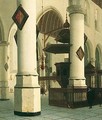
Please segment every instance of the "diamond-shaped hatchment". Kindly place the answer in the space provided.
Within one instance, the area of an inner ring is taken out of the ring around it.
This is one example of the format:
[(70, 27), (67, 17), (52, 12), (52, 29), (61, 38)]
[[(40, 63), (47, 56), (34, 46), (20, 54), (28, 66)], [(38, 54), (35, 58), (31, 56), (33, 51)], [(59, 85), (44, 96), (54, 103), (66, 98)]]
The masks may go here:
[(80, 47), (82, 46), (80, 46), (76, 53), (79, 59), (82, 60), (84, 56), (84, 52), (82, 48)]
[(7, 72), (8, 69), (8, 65), (9, 64), (5, 63), (4, 67)]
[(12, 18), (20, 30), (22, 30), (23, 27), (25, 23), (29, 16), (23, 8), (21, 4), (17, 9), (12, 17)]

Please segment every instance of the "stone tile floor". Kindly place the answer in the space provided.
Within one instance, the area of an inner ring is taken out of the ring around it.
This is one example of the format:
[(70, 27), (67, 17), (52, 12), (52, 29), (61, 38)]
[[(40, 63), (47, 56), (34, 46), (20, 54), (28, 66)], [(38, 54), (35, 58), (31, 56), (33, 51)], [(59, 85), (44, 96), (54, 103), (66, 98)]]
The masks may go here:
[(11, 94), (10, 100), (4, 101), (0, 101), (0, 120), (102, 120), (102, 107), (99, 107), (99, 105), (94, 105), (92, 109), (90, 109), (87, 107), (72, 109), (60, 107), (50, 106), (48, 104), (48, 97), (46, 96), (41, 96), (41, 104), (42, 102), (41, 107), (42, 105), (41, 115), (37, 116), (29, 117), (23, 117), (15, 115), (14, 116), (13, 100), (13, 94)]

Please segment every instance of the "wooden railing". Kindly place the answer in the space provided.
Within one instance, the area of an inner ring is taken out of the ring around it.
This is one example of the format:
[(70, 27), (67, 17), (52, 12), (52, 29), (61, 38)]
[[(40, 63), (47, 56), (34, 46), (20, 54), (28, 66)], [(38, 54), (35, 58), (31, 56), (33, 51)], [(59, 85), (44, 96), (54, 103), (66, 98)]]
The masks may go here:
[[(87, 89), (85, 88), (80, 87), (78, 88), (70, 87), (72, 88), (50, 88), (49, 91), (49, 105), (51, 105), (63, 107), (68, 107), (72, 108), (83, 107), (88, 106), (87, 99)], [(93, 89), (95, 92), (94, 102), (93, 105), (95, 105), (99, 104), (98, 99), (98, 94), (100, 91), (102, 95), (102, 88), (93, 88)]]
[(87, 104), (87, 99), (86, 95), (87, 93), (86, 88), (76, 88), (70, 87), (72, 88), (50, 88), (49, 93), (49, 105), (53, 105), (57, 106), (68, 107), (73, 108), (86, 106)]

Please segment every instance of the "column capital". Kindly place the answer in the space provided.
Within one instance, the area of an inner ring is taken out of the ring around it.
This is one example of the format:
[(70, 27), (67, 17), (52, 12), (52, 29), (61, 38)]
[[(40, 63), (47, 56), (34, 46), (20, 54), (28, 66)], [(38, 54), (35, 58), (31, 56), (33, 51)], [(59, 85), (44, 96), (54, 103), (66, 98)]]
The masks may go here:
[(8, 41), (0, 41), (0, 46), (8, 46), (9, 45)]
[(85, 14), (85, 9), (81, 7), (83, 6), (80, 5), (72, 5), (68, 7), (67, 10), (67, 12), (68, 10), (70, 14), (80, 13), (81, 14)]

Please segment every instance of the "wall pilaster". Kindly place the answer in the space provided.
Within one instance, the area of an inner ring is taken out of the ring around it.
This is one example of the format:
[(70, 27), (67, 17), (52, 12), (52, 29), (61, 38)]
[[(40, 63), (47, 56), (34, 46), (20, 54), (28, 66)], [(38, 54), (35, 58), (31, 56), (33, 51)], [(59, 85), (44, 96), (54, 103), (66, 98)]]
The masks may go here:
[(8, 52), (8, 42), (4, 41), (0, 41), (0, 100), (8, 100), (9, 96), (9, 92), (8, 81), (8, 66), (9, 68), (8, 63), (8, 57), (7, 52), (8, 54), (7, 50)]

